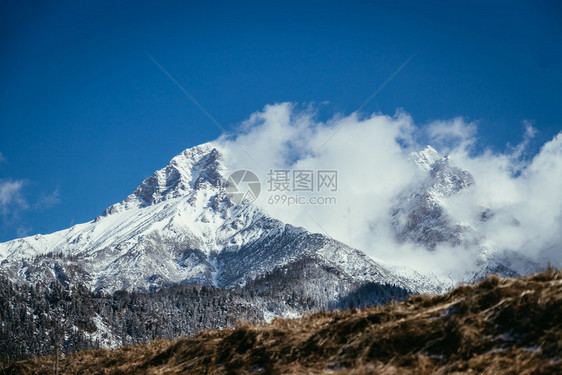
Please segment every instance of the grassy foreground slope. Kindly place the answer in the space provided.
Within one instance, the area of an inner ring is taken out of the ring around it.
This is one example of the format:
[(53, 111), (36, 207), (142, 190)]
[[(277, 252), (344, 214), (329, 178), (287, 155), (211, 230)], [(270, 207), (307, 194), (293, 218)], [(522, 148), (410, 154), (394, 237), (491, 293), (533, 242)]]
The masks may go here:
[[(61, 373), (105, 374), (173, 374), (177, 373), (272, 374), (320, 374), (339, 373), (362, 374), (432, 374), (436, 373), (541, 374), (562, 373), (562, 272), (550, 269), (542, 273), (520, 279), (504, 279), (493, 276), (474, 286), (466, 285), (440, 296), (412, 296), (408, 301), (360, 310), (312, 314), (301, 319), (289, 320), (278, 319), (267, 325), (240, 324), (234, 329), (203, 332), (192, 338), (169, 341), (154, 341), (149, 344), (126, 347), (115, 350), (86, 351), (61, 359)], [(44, 357), (11, 364), (6, 373), (31, 374), (53, 373), (54, 357)]]

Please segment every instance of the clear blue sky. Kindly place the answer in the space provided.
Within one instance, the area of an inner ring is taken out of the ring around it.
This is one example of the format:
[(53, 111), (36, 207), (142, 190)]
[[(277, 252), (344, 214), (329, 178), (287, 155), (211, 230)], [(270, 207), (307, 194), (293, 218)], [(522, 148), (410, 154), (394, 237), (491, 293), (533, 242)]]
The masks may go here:
[(522, 120), (532, 120), (539, 133), (535, 141), (537, 147), (562, 129), (562, 6), (558, 1), (496, 2), (347, 1), (217, 2), (160, 1), (150, 5), (135, 2), (101, 1), (89, 2), (61, 1), (29, 3), (5, 0), (0, 4), (0, 147), (0, 184), (21, 182), (20, 195), (9, 202), (0, 200), (0, 242), (26, 234), (47, 233), (95, 218), (107, 206), (124, 198), (145, 178), (184, 149), (217, 138), (221, 131), (148, 59), (147, 52), (161, 63), (228, 130), (266, 104), (287, 101), (305, 103), (329, 101), (326, 112), (353, 112), (407, 57), (416, 56), (363, 110), (393, 114), (399, 107), (411, 114), (417, 124), (459, 116), (479, 121), (480, 144), (498, 150), (520, 140), (523, 130)]

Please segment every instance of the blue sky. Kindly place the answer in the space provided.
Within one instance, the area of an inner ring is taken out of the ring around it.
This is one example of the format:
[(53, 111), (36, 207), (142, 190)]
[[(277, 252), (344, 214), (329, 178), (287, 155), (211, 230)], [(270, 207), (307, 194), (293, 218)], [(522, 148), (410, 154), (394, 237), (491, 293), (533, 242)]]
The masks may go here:
[(478, 123), (478, 146), (500, 151), (521, 141), (528, 120), (538, 131), (530, 147), (534, 152), (562, 129), (562, 7), (557, 1), (513, 2), (357, 2), (223, 2), (162, 2), (139, 5), (134, 2), (39, 2), (33, 5), (4, 1), (0, 6), (0, 216), (0, 242), (35, 233), (47, 233), (95, 218), (106, 207), (126, 197), (144, 179), (184, 149), (217, 138), (222, 132), (148, 59), (150, 54), (229, 131), (267, 104), (289, 101), (303, 104), (318, 103), (321, 118), (355, 111), (401, 64), (413, 55), (411, 61), (362, 109), (365, 113), (379, 112), (392, 115), (401, 107), (419, 124), (460, 116)]

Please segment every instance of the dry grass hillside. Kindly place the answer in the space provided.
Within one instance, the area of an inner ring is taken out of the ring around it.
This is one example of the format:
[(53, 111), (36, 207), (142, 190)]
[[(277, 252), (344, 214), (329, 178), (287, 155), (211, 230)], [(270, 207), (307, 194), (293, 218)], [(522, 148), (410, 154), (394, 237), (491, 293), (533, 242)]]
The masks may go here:
[[(475, 286), (466, 285), (440, 296), (413, 296), (405, 302), (359, 310), (313, 314), (297, 320), (277, 320), (268, 325), (239, 324), (235, 329), (203, 332), (195, 337), (170, 341), (155, 341), (147, 345), (125, 347), (115, 350), (86, 351), (61, 359), (60, 368), (63, 374), (169, 374), (182, 373), (205, 374), (316, 374), (344, 373), (355, 374), (424, 374), (457, 373), (514, 374), (547, 374), (562, 373), (562, 272), (552, 269), (523, 279), (504, 279), (492, 276)], [(5, 373), (22, 374), (53, 374), (54, 360), (51, 356), (11, 364)]]

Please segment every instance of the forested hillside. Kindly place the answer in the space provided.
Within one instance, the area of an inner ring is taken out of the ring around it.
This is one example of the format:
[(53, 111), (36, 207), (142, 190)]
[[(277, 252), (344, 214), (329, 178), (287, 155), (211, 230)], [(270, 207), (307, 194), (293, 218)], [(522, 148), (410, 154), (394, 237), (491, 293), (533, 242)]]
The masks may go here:
[[(186, 336), (192, 336), (202, 330), (217, 329), (235, 326), (237, 321), (265, 322), (276, 316), (298, 317), (304, 312), (376, 305), (406, 298), (409, 292), (393, 285), (353, 283), (337, 270), (326, 267), (319, 269), (315, 260), (306, 258), (287, 266), (279, 267), (241, 287), (222, 289), (210, 286), (189, 284), (172, 285), (155, 292), (117, 292), (111, 295), (91, 292), (81, 285), (73, 285), (70, 279), (61, 279), (48, 285), (38, 284), (34, 286), (13, 283), (5, 277), (0, 277), (0, 355), (5, 358), (18, 359), (54, 354), (57, 345), (61, 353), (67, 354), (82, 350), (144, 343), (159, 338), (171, 339)], [(345, 298), (338, 297), (342, 291), (348, 293)]]

